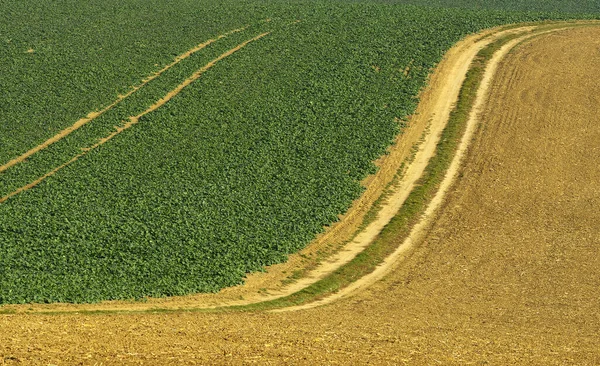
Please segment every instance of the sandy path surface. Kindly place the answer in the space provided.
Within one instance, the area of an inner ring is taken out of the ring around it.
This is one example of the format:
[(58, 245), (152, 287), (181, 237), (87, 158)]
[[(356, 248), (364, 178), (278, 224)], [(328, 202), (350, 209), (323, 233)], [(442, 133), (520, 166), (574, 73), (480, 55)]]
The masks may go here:
[(232, 34), (245, 30), (247, 27), (236, 29), (227, 32), (214, 38), (199, 44), (175, 58), (174, 61), (164, 67), (146, 78), (139, 84), (131, 88), (130, 91), (123, 95), (119, 95), (116, 100), (99, 111), (90, 112), (87, 116), (78, 120), (72, 125), (62, 130), (47, 140), (15, 158), (0, 166), (0, 173), (18, 164), (23, 162), (33, 155), (42, 150), (59, 141), (113, 108), (151, 81), (155, 79), (168, 70), (185, 59), (215, 42)]

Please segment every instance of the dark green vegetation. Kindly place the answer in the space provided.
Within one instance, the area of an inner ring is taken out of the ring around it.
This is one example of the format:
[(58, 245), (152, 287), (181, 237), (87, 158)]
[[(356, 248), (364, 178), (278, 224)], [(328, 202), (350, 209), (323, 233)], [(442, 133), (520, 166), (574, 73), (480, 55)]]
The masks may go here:
[(343, 213), (362, 190), (358, 181), (375, 169), (371, 162), (382, 154), (400, 129), (393, 119), (408, 116), (416, 107), (416, 96), (429, 71), (451, 45), (467, 33), (502, 23), (560, 17), (555, 14), (526, 14), (417, 7), (381, 2), (308, 2), (290, 4), (282, 1), (211, 2), (207, 1), (122, 1), (60, 1), (48, 6), (31, 1), (11, 1), (0, 4), (0, 89), (0, 165), (28, 150), (92, 111), (102, 108), (185, 51), (210, 38), (247, 24), (250, 28), (219, 41), (182, 62), (101, 117), (25, 162), (0, 174), (0, 197), (62, 164), (133, 115), (138, 114), (215, 57), (264, 31), (273, 33), (226, 58), (163, 107), (141, 119), (140, 123), (35, 187), (0, 204), (0, 303), (69, 301), (80, 302), (213, 291), (241, 282), (246, 273), (286, 259), (286, 255), (305, 246), (314, 236)]
[(469, 9), (480, 9), (510, 11), (521, 12), (551, 12), (557, 15), (563, 13), (586, 14), (596, 14), (600, 12), (600, 3), (596, 0), (572, 0), (568, 1), (560, 0), (381, 0), (390, 3), (399, 3), (440, 7), (464, 8)]

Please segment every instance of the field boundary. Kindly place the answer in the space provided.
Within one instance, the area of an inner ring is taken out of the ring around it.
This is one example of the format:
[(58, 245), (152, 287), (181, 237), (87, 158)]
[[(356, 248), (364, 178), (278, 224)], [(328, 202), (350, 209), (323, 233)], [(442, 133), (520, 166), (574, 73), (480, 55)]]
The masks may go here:
[(78, 120), (72, 125), (62, 130), (47, 140), (15, 158), (0, 166), (0, 173), (1, 173), (14, 166), (25, 161), (30, 157), (53, 144), (61, 140), (92, 121), (107, 112), (132, 95), (144, 86), (161, 75), (168, 70), (182, 61), (188, 58), (195, 53), (205, 48), (211, 44), (232, 34), (244, 31), (248, 26), (234, 29), (201, 43), (181, 54), (175, 57), (174, 61), (168, 64), (158, 71), (143, 79), (141, 83), (132, 87), (126, 94), (118, 95), (117, 99), (109, 105), (98, 111), (94, 111), (89, 113), (84, 117)]
[(156, 110), (165, 104), (178, 94), (216, 64), (220, 61), (238, 51), (248, 44), (264, 37), (271, 32), (265, 32), (242, 43), (218, 56), (196, 71), (179, 85), (138, 115), (129, 117), (129, 121), (125, 122), (122, 126), (117, 126), (111, 134), (99, 139), (99, 141), (88, 147), (82, 148), (82, 152), (78, 154), (69, 160), (30, 183), (21, 187), (14, 191), (0, 198), (0, 204), (6, 201), (12, 197), (32, 188), (36, 186), (45, 180), (78, 160), (82, 157), (86, 155), (91, 151), (106, 143), (124, 131), (136, 125), (141, 117)]
[(457, 179), (464, 158), (468, 150), (476, 129), (479, 124), (479, 117), (487, 101), (492, 80), (496, 74), (497, 68), (504, 58), (516, 47), (523, 42), (542, 35), (557, 31), (568, 29), (570, 27), (553, 30), (536, 32), (515, 38), (511, 35), (487, 46), (494, 49), (497, 42), (503, 45), (486, 59), (483, 72), (473, 77), (479, 86), (476, 91), (474, 98), (468, 101), (467, 106), (470, 111), (465, 121), (458, 120), (454, 122), (460, 125), (459, 129), (464, 131), (458, 145), (453, 149), (454, 155), (444, 174), (437, 190), (418, 221), (412, 228), (409, 234), (396, 249), (369, 273), (336, 292), (316, 301), (296, 306), (291, 306), (271, 311), (275, 312), (296, 311), (325, 305), (350, 296), (366, 288), (385, 277), (408, 255), (411, 250), (423, 240), (444, 202), (445, 196)]
[[(169, 307), (169, 302), (159, 303), (111, 303), (84, 305), (76, 305), (62, 304), (62, 309), (58, 306), (56, 311), (49, 310), (53, 307), (40, 308), (32, 311), (38, 313), (54, 313), (52, 314), (79, 312), (77, 313), (113, 312), (180, 311), (184, 310), (193, 311), (214, 311), (216, 307), (220, 311), (247, 310), (265, 310), (287, 306), (289, 310), (294, 310), (294, 305), (311, 301), (318, 300), (309, 307), (323, 305), (323, 301), (319, 302), (325, 296), (337, 292), (340, 288), (349, 285), (345, 283), (341, 287), (339, 283), (323, 280), (326, 276), (313, 281), (309, 286), (298, 292), (292, 292), (281, 296), (270, 294), (266, 296), (266, 300), (252, 302), (244, 299), (214, 306), (203, 306), (197, 303), (190, 303), (186, 306), (180, 306), (176, 303)], [(507, 29), (502, 28), (485, 31), (470, 37), (472, 43), (483, 42), (474, 51), (471, 60), (485, 47), (505, 36), (509, 37), (520, 32), (530, 33), (524, 37), (532, 37), (538, 34), (531, 32), (535, 26)], [(339, 274), (350, 276), (345, 280), (357, 280), (347, 273), (343, 273), (343, 265), (351, 262), (360, 255), (360, 251), (349, 260), (330, 272), (329, 276)], [(461, 48), (454, 48), (449, 51), (449, 57), (457, 57)], [(566, 23), (552, 23), (556, 27), (561, 24), (563, 29), (573, 27), (575, 23)], [(434, 79), (431, 88), (435, 89), (438, 85)], [(356, 290), (352, 290), (344, 295), (337, 296), (336, 298), (344, 297)], [(452, 110), (454, 102), (450, 101), (450, 109), (448, 113)], [(414, 189), (420, 189), (421, 180)], [(413, 212), (418, 220), (420, 214)], [(481, 37), (486, 33), (492, 37)], [(379, 238), (385, 233), (383, 232), (375, 237)], [(380, 264), (376, 263), (371, 266), (375, 268)], [(431, 139), (432, 133), (430, 132), (427, 139)], [(459, 86), (459, 90), (463, 87), (462, 81)], [(470, 62), (465, 66), (468, 71)], [(10, 312), (10, 306), (6, 309)], [(401, 252), (406, 251), (402, 248)], [(395, 244), (397, 248), (399, 243)]]
[[(460, 99), (452, 113), (456, 126), (448, 128), (456, 130), (464, 129), (466, 133), (457, 135), (461, 138), (460, 146), (452, 147), (448, 140), (455, 138), (452, 132), (443, 131), (443, 141), (438, 142), (438, 148), (427, 169), (411, 196), (416, 192), (416, 200), (425, 201), (426, 209), (418, 212), (412, 206), (414, 202), (407, 203), (406, 216), (401, 212), (383, 229), (375, 240), (365, 251), (374, 252), (367, 255), (362, 252), (345, 268), (335, 271), (326, 278), (313, 286), (288, 297), (250, 306), (240, 307), (240, 309), (262, 308), (277, 312), (307, 309), (327, 304), (352, 295), (380, 280), (391, 271), (409, 254), (412, 247), (418, 244), (437, 216), (437, 212), (443, 204), (445, 193), (451, 188), (459, 174), (462, 160), (468, 149), (478, 123), (478, 116), (487, 100), (488, 88), (499, 64), (507, 54), (524, 42), (550, 33), (585, 26), (599, 26), (598, 22), (549, 22), (537, 26), (535, 30), (530, 27), (507, 26), (506, 30), (523, 31), (517, 35), (511, 32), (499, 39), (499, 33), (492, 34), (495, 40), (478, 53), (479, 63), (489, 61), (489, 71), (477, 73), (484, 66), (477, 66), (476, 59), (468, 73), (475, 74), (468, 77), (461, 89), (461, 99), (465, 99), (464, 105), (460, 105)], [(381, 255), (381, 248), (372, 248), (380, 241), (396, 247), (394, 251), (385, 257)], [(451, 162), (445, 162), (445, 153), (456, 152)], [(367, 274), (357, 279), (354, 271), (358, 269)], [(438, 179), (440, 169), (443, 174), (447, 167), (447, 173)], [(473, 92), (473, 82), (478, 95)], [(488, 39), (489, 34), (480, 39)], [(405, 238), (401, 243), (394, 243)], [(397, 229), (401, 234), (393, 232)], [(376, 257), (366, 258), (370, 255)]]

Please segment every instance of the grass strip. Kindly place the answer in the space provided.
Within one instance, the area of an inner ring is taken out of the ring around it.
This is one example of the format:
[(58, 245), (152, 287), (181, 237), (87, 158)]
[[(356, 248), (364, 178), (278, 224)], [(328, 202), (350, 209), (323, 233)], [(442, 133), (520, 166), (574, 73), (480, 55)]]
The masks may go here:
[(336, 292), (362, 277), (370, 273), (402, 244), (405, 239), (410, 233), (412, 228), (419, 220), (437, 191), (454, 156), (466, 127), (467, 122), (488, 62), (496, 51), (509, 41), (523, 35), (510, 35), (500, 39), (481, 50), (472, 63), (461, 89), (457, 103), (437, 145), (436, 154), (430, 161), (422, 176), (398, 213), (382, 231), (373, 243), (351, 261), (323, 279), (304, 289), (288, 296), (275, 300), (248, 305), (227, 307), (219, 310), (226, 311), (268, 310), (298, 305), (318, 300)]

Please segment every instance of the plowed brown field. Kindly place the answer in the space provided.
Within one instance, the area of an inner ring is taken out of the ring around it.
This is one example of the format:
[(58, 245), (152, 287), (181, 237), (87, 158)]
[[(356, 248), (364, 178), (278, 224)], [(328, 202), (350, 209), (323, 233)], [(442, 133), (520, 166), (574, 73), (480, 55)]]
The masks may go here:
[(153, 314), (51, 315), (0, 315), (0, 363), (13, 364), (286, 364), (501, 364), (600, 364), (600, 97), (600, 28), (581, 28), (540, 36), (517, 47), (500, 67), (493, 83), (490, 99), (461, 175), (430, 232), (396, 271), (364, 291), (328, 306), (288, 313), (205, 313), (192, 312)]

